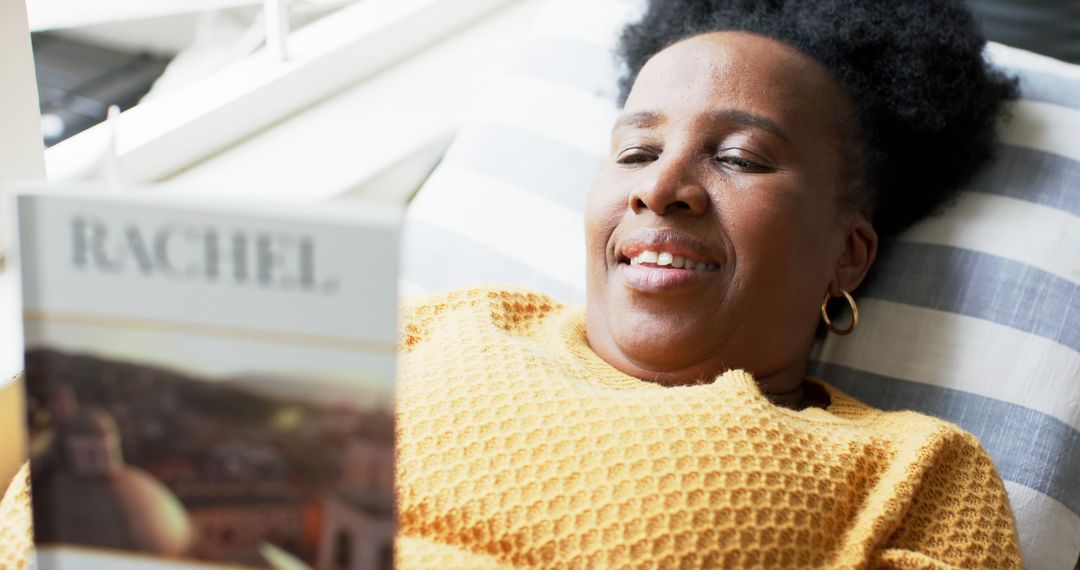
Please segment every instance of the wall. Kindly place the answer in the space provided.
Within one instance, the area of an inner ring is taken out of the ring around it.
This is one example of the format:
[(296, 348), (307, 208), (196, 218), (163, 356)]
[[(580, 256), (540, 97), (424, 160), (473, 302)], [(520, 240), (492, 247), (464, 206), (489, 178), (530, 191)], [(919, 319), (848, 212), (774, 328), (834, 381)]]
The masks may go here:
[[(44, 178), (43, 146), (31, 47), (24, 0), (0, 0), (0, 83), (3, 87), (0, 91), (0, 186), (11, 179)], [(22, 406), (22, 388), (20, 383), (9, 381), (15, 371), (6, 366), (0, 372), (0, 489), (6, 489), (8, 481), (25, 457), (24, 416)], [(0, 189), (0, 255), (7, 256), (13, 235), (12, 209), (9, 196)], [(18, 340), (9, 333), (10, 326), (5, 321), (0, 328), (0, 350), (9, 351)], [(13, 268), (0, 268), (5, 280), (10, 280)], [(15, 287), (3, 287), (0, 294), (13, 295)], [(5, 306), (14, 301), (2, 299)]]

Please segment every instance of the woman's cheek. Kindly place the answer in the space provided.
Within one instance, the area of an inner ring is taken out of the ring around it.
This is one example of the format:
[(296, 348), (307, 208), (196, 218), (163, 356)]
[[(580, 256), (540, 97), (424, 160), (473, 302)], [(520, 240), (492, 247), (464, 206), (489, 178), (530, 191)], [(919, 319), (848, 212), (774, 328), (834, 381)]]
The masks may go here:
[(607, 192), (594, 187), (587, 198), (585, 212), (585, 223), (589, 248), (603, 247), (628, 210), (624, 193)]

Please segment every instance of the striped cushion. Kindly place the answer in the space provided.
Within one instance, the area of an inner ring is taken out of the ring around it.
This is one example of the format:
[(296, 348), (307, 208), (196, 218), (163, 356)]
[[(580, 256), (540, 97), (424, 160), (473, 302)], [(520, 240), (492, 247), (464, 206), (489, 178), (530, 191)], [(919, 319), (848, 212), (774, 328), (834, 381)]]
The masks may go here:
[[(811, 371), (868, 403), (886, 409), (914, 409), (951, 420), (977, 435), (995, 458), (1014, 505), (1027, 564), (1034, 569), (1073, 569), (1080, 545), (1080, 68), (1005, 46), (990, 45), (987, 57), (1020, 77), (1023, 95), (1003, 133), (1005, 143), (998, 160), (971, 184), (951, 209), (912, 228), (876, 269), (882, 276), (859, 302), (863, 320), (856, 335), (829, 338), (816, 349)], [(610, 47), (619, 28), (635, 11), (634, 2), (551, 0), (543, 11), (532, 39), (488, 92), (438, 168), (410, 206), (404, 241), (402, 285), (405, 294), (447, 290), (478, 282), (521, 284), (570, 302), (584, 303), (583, 207), (586, 193), (605, 156), (610, 127), (616, 115), (614, 61)]]

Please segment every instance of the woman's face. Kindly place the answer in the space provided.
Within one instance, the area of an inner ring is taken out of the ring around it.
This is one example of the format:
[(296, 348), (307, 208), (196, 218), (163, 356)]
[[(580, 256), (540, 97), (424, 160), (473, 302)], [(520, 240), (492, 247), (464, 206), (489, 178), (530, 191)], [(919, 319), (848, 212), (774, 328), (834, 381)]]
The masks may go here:
[(746, 33), (719, 32), (692, 37), (657, 53), (641, 70), (612, 133), (609, 159), (590, 191), (586, 212), (588, 260), (587, 336), (592, 349), (616, 368), (640, 378), (676, 385), (709, 379), (730, 368), (746, 369), (779, 393), (801, 381), (819, 315), (820, 302), (827, 291), (857, 286), (873, 259), (877, 239), (867, 220), (848, 205), (853, 173), (853, 110), (845, 92), (816, 61), (777, 41)]

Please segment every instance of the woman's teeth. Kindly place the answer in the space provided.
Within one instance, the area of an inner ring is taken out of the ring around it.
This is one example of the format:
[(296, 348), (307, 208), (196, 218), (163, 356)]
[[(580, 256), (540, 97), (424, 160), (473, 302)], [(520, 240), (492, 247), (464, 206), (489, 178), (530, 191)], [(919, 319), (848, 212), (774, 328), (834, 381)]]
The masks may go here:
[(651, 264), (661, 267), (666, 266), (702, 271), (716, 269), (717, 265), (712, 263), (696, 262), (687, 259), (682, 256), (672, 254), (668, 252), (644, 251), (630, 259), (630, 265)]

